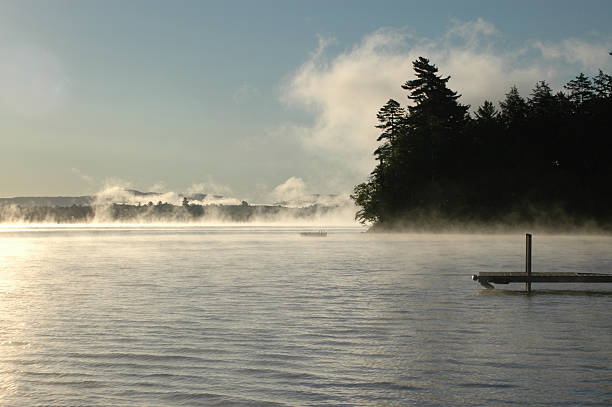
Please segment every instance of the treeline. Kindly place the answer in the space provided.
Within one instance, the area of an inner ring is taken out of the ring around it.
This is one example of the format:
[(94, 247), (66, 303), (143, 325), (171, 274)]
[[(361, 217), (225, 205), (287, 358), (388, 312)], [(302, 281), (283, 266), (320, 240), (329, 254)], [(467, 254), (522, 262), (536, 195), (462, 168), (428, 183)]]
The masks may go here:
[(95, 216), (95, 211), (92, 206), (80, 205), (75, 205), (63, 207), (47, 206), (40, 206), (26, 207), (10, 205), (0, 205), (0, 223), (43, 223), (47, 222), (58, 223), (85, 223), (91, 221)]
[(352, 197), (359, 208), (355, 218), (364, 223), (372, 223), (378, 227), (440, 227), (470, 223), (484, 225), (540, 225), (564, 228), (581, 227), (591, 222), (605, 228), (612, 228), (612, 76), (601, 71), (592, 78), (581, 74), (564, 86), (564, 91), (555, 93), (545, 81), (538, 82), (527, 98), (520, 95), (516, 87), (512, 87), (498, 105), (486, 100), (470, 116), (467, 105), (459, 103), (460, 95), (447, 87), (448, 77), (442, 77), (434, 64), (422, 57), (413, 62), (416, 78), (403, 84), (411, 104), (405, 108), (392, 98), (377, 112), (380, 146), (373, 152), (378, 162), (367, 181), (355, 187)]
[(277, 221), (285, 219), (313, 219), (326, 214), (337, 209), (337, 206), (324, 206), (316, 204), (302, 208), (292, 208), (281, 206), (248, 205), (246, 201), (239, 205), (207, 205), (189, 204), (185, 199), (182, 206), (159, 202), (155, 204), (143, 205), (119, 204), (115, 203), (103, 206), (75, 205), (65, 207), (35, 206), (31, 207), (11, 206), (0, 206), (0, 223), (56, 223), (60, 224), (75, 223), (108, 222), (142, 223), (161, 222), (180, 222), (215, 221), (238, 222), (267, 221)]

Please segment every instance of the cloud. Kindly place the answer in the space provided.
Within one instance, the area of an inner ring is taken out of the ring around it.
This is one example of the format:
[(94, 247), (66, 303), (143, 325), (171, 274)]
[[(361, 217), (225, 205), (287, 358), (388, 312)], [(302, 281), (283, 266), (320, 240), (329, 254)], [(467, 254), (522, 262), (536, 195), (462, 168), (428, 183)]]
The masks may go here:
[(310, 123), (281, 123), (278, 127), (300, 139), (306, 150), (325, 157), (326, 161), (335, 162), (346, 179), (345, 185), (361, 182), (374, 166), (372, 154), (377, 145), (376, 112), (391, 97), (404, 105), (408, 104), (407, 93), (399, 86), (414, 77), (412, 62), (420, 56), (425, 56), (439, 68), (442, 75), (452, 75), (448, 86), (462, 95), (461, 102), (476, 108), (486, 99), (496, 101), (502, 100), (511, 86), (515, 84), (526, 97), (537, 81), (547, 80), (557, 89), (578, 73), (562, 61), (578, 61), (593, 67), (604, 60), (595, 57), (604, 45), (584, 44), (567, 40), (556, 45), (527, 44), (508, 50), (501, 41), (503, 37), (493, 24), (480, 18), (466, 23), (456, 23), (438, 38), (421, 38), (409, 33), (404, 29), (385, 28), (366, 35), (358, 44), (334, 56), (327, 56), (328, 46), (333, 41), (319, 36), (319, 45), (283, 85), (281, 99), (288, 107), (305, 111), (313, 117)]
[(448, 39), (460, 38), (472, 44), (479, 42), (482, 38), (492, 36), (490, 35), (499, 34), (497, 28), (491, 23), (481, 18), (477, 18), (476, 20), (465, 22), (456, 21), (453, 27), (447, 31), (445, 37)]
[(548, 42), (547, 44), (540, 41), (534, 41), (534, 47), (539, 49), (544, 58), (561, 60), (573, 64), (578, 64), (580, 68), (591, 72), (609, 65), (610, 57), (609, 52), (612, 48), (612, 40), (603, 41), (596, 43), (591, 43), (578, 39), (573, 38), (571, 39), (566, 39), (557, 44)]
[(283, 124), (284, 129), (298, 135), (307, 148), (341, 154), (347, 160), (360, 163), (360, 167), (370, 162), (369, 157), (373, 148), (376, 137), (372, 131), (377, 110), (389, 97), (401, 98), (399, 86), (402, 82), (398, 82), (399, 72), (407, 72), (411, 67), (411, 60), (393, 52), (393, 48), (399, 45), (401, 34), (393, 32), (377, 32), (365, 38), (363, 42), (348, 52), (340, 55), (329, 62), (324, 58), (325, 41), (321, 39), (318, 50), (312, 54), (310, 59), (299, 68), (284, 89), (283, 100), (292, 107), (304, 108), (316, 116), (313, 125)]

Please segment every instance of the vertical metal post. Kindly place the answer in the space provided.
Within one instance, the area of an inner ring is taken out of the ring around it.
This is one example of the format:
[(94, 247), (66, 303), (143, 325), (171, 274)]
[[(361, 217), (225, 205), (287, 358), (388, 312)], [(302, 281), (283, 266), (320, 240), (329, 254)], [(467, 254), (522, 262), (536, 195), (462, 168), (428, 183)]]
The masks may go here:
[(531, 294), (531, 280), (532, 258), (532, 234), (526, 234), (526, 272), (527, 276), (526, 287), (526, 291)]

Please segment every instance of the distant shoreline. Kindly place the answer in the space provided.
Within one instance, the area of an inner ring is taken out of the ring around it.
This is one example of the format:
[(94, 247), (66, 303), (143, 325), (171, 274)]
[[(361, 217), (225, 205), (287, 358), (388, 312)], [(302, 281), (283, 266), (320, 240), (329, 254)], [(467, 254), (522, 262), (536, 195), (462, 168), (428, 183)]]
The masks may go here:
[(264, 222), (272, 222), (298, 220), (310, 221), (333, 216), (335, 212), (341, 210), (341, 206), (327, 206), (316, 204), (296, 208), (278, 205), (250, 205), (245, 202), (239, 205), (208, 204), (204, 205), (187, 203), (180, 205), (159, 202), (142, 205), (115, 203), (104, 205), (39, 206), (0, 205), (0, 223), (45, 223), (62, 224), (117, 223), (186, 223), (210, 221), (217, 221), (235, 223)]

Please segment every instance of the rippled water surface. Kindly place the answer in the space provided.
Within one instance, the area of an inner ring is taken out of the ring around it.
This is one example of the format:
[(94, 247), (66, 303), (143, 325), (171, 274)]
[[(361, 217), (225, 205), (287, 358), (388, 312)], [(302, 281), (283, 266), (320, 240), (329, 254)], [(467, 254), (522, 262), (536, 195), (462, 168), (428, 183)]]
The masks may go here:
[[(469, 278), (479, 271), (523, 271), (524, 236), (434, 235), (371, 235), (359, 229), (329, 229), (327, 238), (301, 237), (296, 228), (48, 228), (0, 229), (0, 406), (188, 406), (205, 405), (228, 406), (319, 406), (582, 405), (612, 405), (612, 284), (534, 285), (535, 293), (526, 296), (520, 283), (486, 291)], [(612, 272), (612, 239), (608, 237), (559, 237), (534, 235), (534, 271), (573, 271)]]

